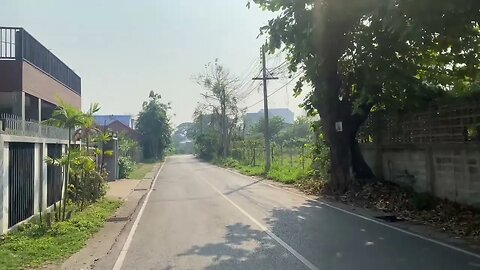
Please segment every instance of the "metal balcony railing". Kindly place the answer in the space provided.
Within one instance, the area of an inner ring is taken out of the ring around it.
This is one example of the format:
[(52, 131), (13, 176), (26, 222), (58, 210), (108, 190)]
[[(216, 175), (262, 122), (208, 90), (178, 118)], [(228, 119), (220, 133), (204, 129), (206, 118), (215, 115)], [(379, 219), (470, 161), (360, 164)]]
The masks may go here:
[(0, 27), (0, 60), (24, 60), (28, 62), (43, 71), (69, 88), (74, 92), (81, 95), (81, 80), (79, 76), (44, 46), (34, 38), (25, 30), (22, 28), (4, 27)]
[(0, 134), (4, 134), (22, 136), (34, 137), (65, 140), (68, 140), (68, 130), (66, 129), (50, 126), (41, 123), (30, 121), (25, 121), (21, 119), (17, 116), (5, 114), (0, 114)]

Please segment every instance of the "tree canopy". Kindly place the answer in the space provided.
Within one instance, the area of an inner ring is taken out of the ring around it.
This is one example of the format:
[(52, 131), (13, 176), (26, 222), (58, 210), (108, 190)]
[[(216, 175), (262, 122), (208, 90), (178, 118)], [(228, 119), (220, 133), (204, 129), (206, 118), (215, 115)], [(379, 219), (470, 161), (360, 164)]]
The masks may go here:
[[(205, 71), (196, 77), (197, 83), (203, 87), (205, 91), (202, 95), (204, 99), (198, 105), (195, 111), (194, 116), (197, 128), (197, 135), (201, 135), (201, 133), (210, 133), (208, 134), (219, 133), (213, 137), (219, 139), (218, 146), (222, 149), (218, 149), (220, 153), (225, 159), (229, 151), (230, 144), (233, 134), (237, 129), (242, 112), (237, 105), (238, 99), (238, 79), (220, 64), (216, 59), (214, 63), (210, 63), (205, 66)], [(202, 142), (211, 141), (211, 137), (209, 140), (202, 140)], [(207, 132), (207, 128), (211, 129)]]
[(162, 103), (160, 94), (156, 94), (152, 90), (149, 95), (149, 99), (143, 103), (141, 112), (140, 112), (137, 120), (136, 127), (142, 136), (142, 145), (144, 152), (144, 158), (163, 158), (166, 150), (170, 144), (172, 131), (168, 114), (168, 110), (170, 109), (169, 104)]
[[(283, 119), (283, 118), (276, 116), (269, 118), (269, 129), (268, 127), (270, 140), (275, 140), (280, 132), (286, 125)], [(265, 118), (262, 118), (252, 126), (252, 131), (257, 133), (261, 133), (264, 134), (265, 132)]]
[[(419, 1), (409, 0), (365, 0), (359, 1), (337, 0), (253, 0), (260, 6), (277, 14), (260, 32), (269, 36), (270, 51), (281, 49), (287, 51), (291, 72), (303, 71), (303, 75), (295, 87), (295, 94), (299, 94), (305, 84), (310, 84), (314, 90), (307, 95), (304, 105), (308, 112), (320, 115), (322, 128), (330, 148), (332, 171), (331, 183), (334, 190), (344, 191), (355, 178), (372, 177), (372, 173), (364, 161), (355, 139), (356, 133), (372, 109), (403, 109), (421, 105), (440, 96), (468, 92), (476, 85), (479, 76), (480, 0), (450, 0), (446, 1), (428, 0)], [(339, 122), (343, 128), (338, 131)], [(351, 168), (354, 173), (353, 178), (350, 172)]]

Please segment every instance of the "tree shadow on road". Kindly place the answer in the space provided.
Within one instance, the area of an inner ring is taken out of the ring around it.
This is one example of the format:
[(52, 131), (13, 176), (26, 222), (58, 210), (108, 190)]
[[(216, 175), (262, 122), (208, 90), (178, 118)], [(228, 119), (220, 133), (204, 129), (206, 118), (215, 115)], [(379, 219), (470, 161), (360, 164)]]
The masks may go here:
[(205, 256), (211, 258), (211, 264), (203, 269), (285, 269), (304, 269), (298, 261), (285, 250), (277, 245), (264, 231), (253, 228), (249, 224), (236, 223), (235, 224), (226, 226), (227, 231), (223, 242), (215, 243), (210, 243), (203, 246), (195, 246), (177, 256)]
[[(260, 221), (272, 232), (319, 269), (346, 269), (350, 270), (361, 269), (470, 269), (467, 261), (460, 265), (454, 260), (448, 258), (448, 252), (441, 247), (407, 235), (360, 218), (340, 212), (313, 200), (309, 200), (302, 205), (292, 209), (277, 208), (270, 211), (270, 215)], [(201, 246), (195, 246), (177, 256), (203, 256), (211, 259), (211, 264), (204, 269), (309, 269), (304, 264), (283, 246), (258, 227), (254, 223), (248, 222), (250, 224), (238, 223), (226, 226), (226, 232), (223, 242), (211, 243)]]

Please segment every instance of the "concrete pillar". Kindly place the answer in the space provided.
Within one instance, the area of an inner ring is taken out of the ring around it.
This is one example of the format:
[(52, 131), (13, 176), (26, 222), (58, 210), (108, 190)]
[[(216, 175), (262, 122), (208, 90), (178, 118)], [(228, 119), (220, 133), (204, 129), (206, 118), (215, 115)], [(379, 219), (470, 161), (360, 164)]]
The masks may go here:
[(26, 101), (25, 92), (22, 91), (21, 94), (21, 118), (24, 122), (26, 119), (26, 111), (25, 109), (26, 105)]
[(42, 193), (41, 202), (40, 207), (41, 205), (41, 211), (44, 211), (47, 207), (47, 167), (46, 158), (48, 155), (48, 148), (46, 143), (42, 143), (41, 146), (43, 151), (41, 151), (42, 156), (41, 157), (41, 177)]
[(41, 186), (41, 170), (39, 164), (40, 166), (41, 158), (41, 144), (35, 142), (34, 147), (34, 214), (35, 214), (39, 213), (40, 209), (40, 203), (42, 195), (40, 194), (42, 193)]
[(38, 98), (38, 115), (39, 131), (39, 136), (42, 136), (43, 135), (42, 132), (41, 124), (42, 120), (42, 99)]
[(26, 121), (25, 103), (25, 92), (22, 91), (21, 94), (21, 111), (22, 129), (24, 135), (26, 131), (25, 119)]
[(2, 218), (0, 226), (1, 228), (1, 233), (6, 233), (8, 229), (8, 223), (9, 201), (9, 195), (8, 197), (9, 185), (9, 143), (5, 142), (0, 145), (3, 149), (3, 166), (1, 166), (2, 170), (0, 176), (0, 181), (2, 184)]

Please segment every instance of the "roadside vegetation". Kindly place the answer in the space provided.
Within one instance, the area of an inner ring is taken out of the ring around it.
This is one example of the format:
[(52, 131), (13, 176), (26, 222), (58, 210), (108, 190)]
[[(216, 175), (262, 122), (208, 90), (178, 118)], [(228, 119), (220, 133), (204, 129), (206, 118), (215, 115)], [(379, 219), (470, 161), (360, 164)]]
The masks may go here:
[[(161, 101), (161, 96), (152, 91), (149, 94), (148, 100), (143, 103), (141, 111), (137, 120), (136, 127), (137, 131), (142, 135), (142, 139), (139, 144), (125, 136), (119, 136), (119, 148), (120, 152), (119, 163), (119, 179), (143, 179), (147, 173), (151, 171), (155, 163), (163, 159), (168, 152), (171, 146), (171, 135), (172, 131), (168, 112), (170, 109), (170, 105), (166, 104)], [(138, 149), (142, 149), (142, 156), (138, 157)]]
[(171, 136), (172, 130), (168, 113), (170, 109), (170, 103), (163, 103), (161, 99), (161, 95), (151, 91), (148, 100), (143, 103), (142, 108), (138, 116), (136, 123), (136, 129), (142, 136), (141, 144), (143, 151), (143, 158), (149, 160), (160, 160), (164, 158), (171, 143)]
[[(98, 129), (95, 124), (93, 116), (100, 108), (97, 104), (92, 104), (87, 112), (83, 112), (64, 102), (60, 102), (60, 106), (53, 113), (51, 119), (47, 120), (49, 124), (68, 129), (69, 141), (65, 152), (58, 156), (49, 156), (46, 161), (49, 166), (61, 168), (66, 174), (65, 180), (61, 182), (65, 187), (56, 191), (59, 202), (53, 205), (52, 211), (47, 213), (44, 209), (40, 209), (40, 214), (27, 223), (20, 225), (16, 231), (6, 234), (0, 242), (0, 265), (6, 269), (28, 268), (37, 267), (47, 263), (56, 262), (69, 256), (80, 249), (88, 238), (102, 227), (106, 219), (119, 207), (120, 202), (103, 199), (106, 192), (106, 180), (107, 174), (104, 161), (106, 156), (110, 156), (112, 152), (106, 149), (106, 144), (112, 140), (113, 134), (107, 131)], [(83, 143), (79, 146), (73, 143), (79, 141)]]
[(0, 264), (2, 269), (17, 269), (36, 268), (46, 264), (59, 262), (73, 254), (82, 248), (87, 240), (102, 227), (106, 219), (111, 216), (120, 205), (120, 201), (101, 200), (77, 212), (78, 208), (66, 207), (75, 214), (71, 219), (55, 222), (49, 227), (46, 222), (42, 222), (38, 219), (20, 226), (17, 231), (3, 236), (3, 238), (0, 242)]
[(128, 174), (127, 178), (130, 179), (143, 180), (147, 173), (148, 173), (152, 170), (155, 164), (155, 162), (138, 162), (140, 163), (136, 163), (133, 167), (133, 170)]

